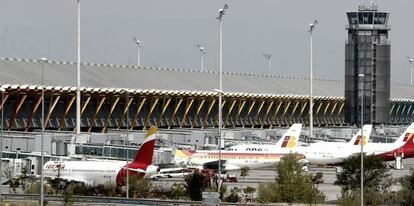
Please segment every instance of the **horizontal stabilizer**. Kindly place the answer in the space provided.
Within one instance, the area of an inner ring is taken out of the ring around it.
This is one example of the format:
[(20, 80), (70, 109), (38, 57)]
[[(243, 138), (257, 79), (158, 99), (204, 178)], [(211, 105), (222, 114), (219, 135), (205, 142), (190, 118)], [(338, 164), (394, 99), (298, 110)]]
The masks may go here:
[(129, 171), (133, 171), (141, 173), (146, 173), (146, 171), (142, 169), (136, 168), (137, 169), (132, 168), (122, 167), (122, 169), (128, 169)]

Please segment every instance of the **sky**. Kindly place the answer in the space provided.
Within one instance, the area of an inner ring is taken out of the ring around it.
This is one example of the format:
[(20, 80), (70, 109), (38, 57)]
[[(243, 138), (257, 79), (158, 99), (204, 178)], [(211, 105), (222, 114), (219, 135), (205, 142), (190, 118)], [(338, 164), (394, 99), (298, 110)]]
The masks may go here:
[[(204, 58), (204, 67), (208, 70), (218, 70), (218, 11), (226, 2), (231, 5), (223, 18), (223, 71), (257, 73), (269, 73), (266, 60), (262, 53), (272, 53), (272, 74), (287, 76), (309, 77), (310, 53), (308, 26), (316, 18), (319, 22), (313, 34), (314, 62), (314, 78), (344, 80), (344, 56), (346, 33), (345, 27), (347, 23), (345, 12), (357, 10), (358, 5), (371, 3), (367, 0), (225, 0), (81, 0), (81, 61), (86, 62), (135, 65), (137, 61), (137, 48), (131, 37), (135, 37), (142, 42), (141, 55), (141, 65), (185, 69), (200, 69), (200, 54), (196, 45), (200, 44), (206, 47), (206, 54)], [(35, 59), (46, 57), (51, 60), (76, 61), (77, 52), (76, 41), (76, 0), (0, 0), (0, 56)], [(392, 28), (390, 32), (391, 45), (391, 82), (405, 84), (409, 82), (409, 67), (406, 56), (414, 56), (413, 42), (414, 30), (412, 21), (414, 17), (414, 0), (384, 0), (378, 2), (379, 10), (391, 12), (389, 23)]]

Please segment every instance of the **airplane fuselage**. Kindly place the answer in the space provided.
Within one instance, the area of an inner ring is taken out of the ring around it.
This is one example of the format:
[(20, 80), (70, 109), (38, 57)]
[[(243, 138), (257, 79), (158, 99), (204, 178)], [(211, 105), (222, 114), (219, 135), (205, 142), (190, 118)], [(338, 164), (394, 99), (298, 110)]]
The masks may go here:
[[(344, 159), (345, 159), (352, 155), (357, 154), (361, 152), (361, 145), (347, 145), (339, 144), (335, 146), (325, 147), (312, 146), (308, 147), (298, 147), (297, 152), (304, 155), (306, 160), (311, 164), (322, 165), (338, 165), (342, 163)], [(370, 143), (363, 146), (363, 152), (367, 155), (374, 155), (380, 157), (385, 161), (390, 161), (395, 160), (395, 157), (403, 154), (403, 158), (408, 158), (414, 156), (414, 147), (408, 146), (412, 143), (405, 144), (405, 142), (398, 143)]]
[[(290, 152), (284, 153), (255, 152), (230, 151), (222, 150), (221, 153), (221, 160), (225, 160), (224, 167), (226, 171), (237, 170), (245, 166), (249, 167), (251, 169), (255, 169), (274, 165), (276, 164), (281, 160), (279, 159)], [(219, 153), (217, 150), (213, 151), (203, 150), (199, 150), (192, 153), (190, 155), (184, 156), (177, 155), (175, 158), (176, 163), (182, 164), (193, 165), (202, 165), (211, 162), (219, 160)], [(188, 152), (187, 150), (183, 152)]]
[[(88, 185), (93, 185), (116, 184), (121, 186), (124, 185), (126, 173), (126, 162), (122, 161), (98, 161), (94, 160), (92, 161), (70, 161), (58, 162), (50, 161), (46, 163), (43, 169), (44, 175), (45, 177), (56, 178), (61, 178), (70, 181), (82, 182)], [(139, 168), (145, 171), (145, 175), (140, 173), (140, 175), (145, 177), (149, 177), (157, 172), (157, 167), (152, 165), (144, 167)], [(130, 165), (129, 175), (131, 176), (138, 173), (132, 170), (137, 168), (136, 166)]]

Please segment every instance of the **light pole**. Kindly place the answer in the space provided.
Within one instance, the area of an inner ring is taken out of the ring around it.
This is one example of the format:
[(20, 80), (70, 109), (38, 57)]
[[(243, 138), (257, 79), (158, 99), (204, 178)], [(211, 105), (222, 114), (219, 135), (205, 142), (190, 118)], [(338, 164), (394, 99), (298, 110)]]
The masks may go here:
[(80, 88), (81, 84), (80, 75), (80, 0), (77, 0), (77, 79), (76, 98), (76, 139), (79, 139), (80, 133), (80, 129), (81, 125), (80, 121), (81, 115), (81, 103)]
[[(5, 101), (3, 104), (4, 98), (4, 94), (5, 90), (1, 85), (0, 89), (1, 93), (1, 100), (2, 104), (1, 113), (1, 129), (0, 146), (0, 183), (1, 185), (3, 175), (2, 164), (2, 155), (3, 145), (4, 131), (3, 126), (4, 128), (4, 107)], [(0, 188), (0, 190), (0, 202), (1, 200), (1, 195), (2, 193)]]
[(223, 8), (219, 10), (219, 15), (217, 18), (219, 21), (219, 101), (218, 105), (219, 119), (218, 127), (219, 129), (219, 158), (218, 171), (219, 175), (218, 182), (218, 192), (220, 192), (221, 182), (221, 149), (222, 129), (222, 91), (223, 93), (222, 84), (222, 34), (222, 19), (225, 13), (225, 10), (229, 9), (229, 5), (225, 4)]
[(410, 70), (410, 84), (412, 87), (413, 83), (413, 59), (411, 57), (407, 56), (408, 62), (409, 60)]
[(206, 54), (206, 52), (205, 47), (199, 44), (197, 44), (197, 48), (198, 47), (200, 51), (201, 61), (201, 72), (205, 71), (204, 70), (204, 64), (203, 62), (204, 54)]
[(315, 19), (314, 22), (309, 25), (309, 31), (308, 31), (310, 34), (310, 103), (309, 107), (310, 123), (310, 130), (309, 134), (308, 143), (309, 145), (309, 140), (313, 138), (313, 41), (312, 37), (313, 31), (318, 23), (318, 20)]
[(269, 74), (273, 73), (271, 71), (272, 65), (271, 58), (271, 54), (269, 53), (263, 53), (263, 55), (267, 60), (268, 61), (269, 73)]
[(142, 46), (142, 42), (136, 39), (136, 37), (133, 37), (133, 41), (136, 43), (137, 47), (137, 65), (139, 68), (140, 64), (140, 49)]
[(126, 158), (126, 198), (129, 198), (129, 109), (128, 105), (129, 101), (129, 91), (124, 89), (121, 92), (126, 94), (125, 107), (126, 105), (126, 116), (127, 114), (126, 121)]
[(43, 173), (44, 155), (44, 133), (45, 129), (44, 114), (44, 90), (44, 63), (48, 61), (47, 58), (41, 58), (42, 69), (41, 74), (41, 83), (42, 87), (41, 96), (42, 101), (41, 120), (41, 127), (42, 125), (41, 132), (41, 181), (40, 196), (41, 206), (43, 206), (44, 196), (44, 177)]
[(364, 181), (363, 162), (364, 155), (363, 151), (364, 139), (363, 133), (364, 117), (364, 78), (364, 74), (359, 74), (358, 77), (360, 78), (361, 84), (361, 141), (360, 139), (361, 145), (361, 184), (361, 195), (360, 193), (361, 199), (361, 206), (365, 205), (364, 204), (363, 197), (364, 192), (363, 191), (364, 186), (363, 185)]

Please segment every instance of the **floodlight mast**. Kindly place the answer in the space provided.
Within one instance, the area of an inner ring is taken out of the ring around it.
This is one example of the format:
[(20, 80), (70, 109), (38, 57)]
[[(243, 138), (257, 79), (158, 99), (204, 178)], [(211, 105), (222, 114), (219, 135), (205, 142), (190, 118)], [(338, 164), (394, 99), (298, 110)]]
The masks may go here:
[[(2, 169), (2, 160), (3, 162), (2, 155), (3, 155), (2, 150), (3, 146), (4, 130), (4, 105), (2, 109), (1, 107), (1, 131), (0, 138), (0, 171), (4, 171)], [(5, 101), (4, 100), (4, 94), (6, 90), (5, 89), (3, 86), (3, 85), (0, 86), (1, 98), (1, 102)], [(3, 172), (0, 172), (0, 182), (2, 182)], [(2, 200), (1, 196), (2, 194), (1, 189), (0, 191), (0, 203)]]
[[(219, 90), (223, 92), (222, 85), (222, 35), (222, 19), (224, 15), (226, 10), (229, 9), (229, 5), (225, 4), (223, 8), (219, 10), (219, 15), (217, 18), (219, 21)], [(217, 189), (219, 193), (220, 192), (221, 182), (221, 152), (222, 128), (222, 94), (223, 93), (219, 92), (219, 99), (218, 106), (219, 120), (218, 124), (219, 132), (219, 139), (218, 148), (219, 153), (218, 172), (218, 185)]]
[(140, 49), (142, 46), (142, 42), (136, 39), (136, 37), (133, 37), (133, 41), (136, 43), (137, 47), (137, 65), (139, 68), (140, 64)]
[(204, 70), (204, 56), (206, 53), (205, 47), (199, 44), (197, 44), (197, 48), (198, 47), (200, 51), (201, 61), (201, 72), (205, 71)]
[(363, 187), (364, 181), (364, 148), (363, 150), (364, 142), (363, 130), (364, 120), (364, 81), (365, 75), (363, 74), (359, 74), (358, 77), (360, 78), (361, 86), (361, 136), (360, 141), (361, 147), (360, 145), (361, 152), (360, 150), (361, 159), (361, 163), (360, 168), (361, 166), (360, 177), (361, 175), (360, 182), (360, 202), (361, 206), (365, 205), (364, 204), (364, 185)]
[(47, 58), (41, 58), (41, 88), (42, 86), (41, 95), (41, 103), (42, 107), (41, 114), (41, 165), (41, 172), (40, 197), (41, 202), (40, 205), (43, 205), (44, 197), (44, 176), (43, 172), (44, 156), (44, 140), (45, 124), (46, 124), (44, 116), (45, 104), (45, 91), (44, 86), (45, 88), (44, 81), (44, 63), (47, 63)]
[[(77, 0), (77, 77), (76, 96), (76, 139), (78, 139), (80, 135), (81, 131), (81, 98), (80, 89), (81, 85), (80, 66), (80, 18), (80, 0)], [(43, 202), (41, 202), (41, 205), (43, 205)]]
[(315, 28), (318, 23), (318, 20), (315, 19), (314, 22), (309, 25), (309, 29), (308, 31), (310, 34), (310, 105), (309, 109), (310, 121), (310, 130), (309, 134), (308, 143), (309, 145), (309, 140), (313, 138), (313, 42), (312, 35)]
[(409, 60), (410, 70), (410, 84), (412, 87), (413, 83), (413, 58), (412, 58), (409, 56), (407, 56), (408, 62)]
[(271, 56), (273, 56), (269, 53), (263, 53), (263, 56), (267, 59), (268, 63), (269, 70), (269, 74), (273, 73), (272, 72), (271, 69), (272, 71), (272, 67)]

